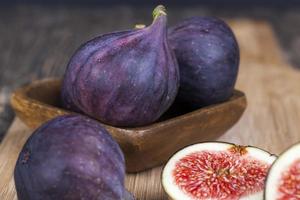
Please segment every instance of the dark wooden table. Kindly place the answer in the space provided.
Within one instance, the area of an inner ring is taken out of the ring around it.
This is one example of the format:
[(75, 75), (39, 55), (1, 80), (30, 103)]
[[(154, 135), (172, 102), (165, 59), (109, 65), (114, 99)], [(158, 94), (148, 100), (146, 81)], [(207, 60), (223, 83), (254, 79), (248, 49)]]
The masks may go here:
[[(151, 12), (152, 8), (148, 7), (117, 6), (111, 7), (106, 7), (96, 6), (92, 7), (72, 6), (74, 7), (58, 6), (18, 5), (12, 6), (0, 7), (0, 119), (0, 141), (13, 119), (14, 115), (9, 103), (9, 98), (10, 92), (20, 85), (25, 84), (33, 80), (45, 77), (62, 76), (69, 58), (77, 47), (83, 42), (96, 36), (102, 33), (131, 28), (137, 23), (144, 23), (149, 24), (151, 21)], [(300, 19), (300, 15), (297, 9), (269, 9), (265, 8), (241, 9), (234, 8), (229, 10), (222, 10), (215, 8), (205, 8), (200, 6), (186, 7), (175, 7), (169, 6), (169, 23), (173, 24), (180, 19), (190, 16), (199, 15), (214, 15), (227, 18), (238, 17), (255, 18), (264, 19), (271, 22), (286, 52), (286, 58), (292, 60), (296, 65), (300, 66), (300, 39), (298, 35), (300, 28), (298, 25)]]

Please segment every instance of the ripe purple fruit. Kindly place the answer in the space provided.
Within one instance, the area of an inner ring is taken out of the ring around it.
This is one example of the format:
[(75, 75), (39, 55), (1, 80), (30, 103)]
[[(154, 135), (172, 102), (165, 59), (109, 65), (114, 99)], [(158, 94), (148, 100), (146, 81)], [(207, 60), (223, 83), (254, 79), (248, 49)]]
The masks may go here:
[(226, 23), (219, 19), (211, 17), (194, 17), (185, 20), (175, 26), (170, 28), (168, 34), (170, 45), (175, 52), (176, 57), (178, 61), (180, 72), (180, 87), (178, 97), (179, 102), (184, 102), (194, 107), (200, 107), (225, 101), (231, 97), (237, 77), (239, 62), (239, 49), (238, 44), (232, 31)]
[(36, 130), (30, 137), (24, 146), (17, 161), (14, 173), (15, 182), (18, 198), (20, 200), (80, 200), (84, 199), (93, 200), (134, 200), (124, 187), (125, 168), (124, 157), (118, 145), (112, 138), (108, 132), (97, 122), (84, 116), (76, 115), (63, 116), (58, 117), (46, 123)]
[(158, 6), (153, 12), (154, 19), (152, 24), (145, 28), (106, 34), (96, 38), (82, 45), (75, 53), (71, 59), (65, 72), (62, 90), (62, 100), (64, 107), (77, 111), (79, 110), (88, 115), (110, 125), (121, 126), (142, 126), (153, 122), (159, 118), (170, 106), (174, 100), (178, 90), (179, 84), (179, 74), (177, 62), (173, 52), (169, 47), (167, 39), (167, 19), (166, 12), (163, 6)]

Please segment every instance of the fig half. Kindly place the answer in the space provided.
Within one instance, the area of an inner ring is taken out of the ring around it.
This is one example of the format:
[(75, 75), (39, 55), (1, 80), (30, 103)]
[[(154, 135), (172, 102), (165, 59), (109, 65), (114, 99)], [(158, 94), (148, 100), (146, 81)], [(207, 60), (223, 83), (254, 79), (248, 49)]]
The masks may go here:
[(64, 107), (74, 111), (80, 111), (107, 124), (125, 127), (135, 127), (150, 124), (159, 118), (172, 104), (177, 94), (179, 86), (179, 71), (177, 61), (173, 52), (170, 48), (167, 39), (167, 15), (164, 6), (159, 6), (154, 9), (153, 13), (154, 19), (152, 24), (146, 28), (110, 33), (101, 36), (93, 39), (84, 44), (75, 52), (70, 61), (65, 72), (62, 88), (62, 92), (61, 96)]
[(300, 143), (291, 147), (280, 155), (278, 158), (273, 164), (271, 168), (267, 177), (265, 193), (265, 200), (300, 200)]
[(206, 142), (189, 146), (181, 150), (172, 156), (164, 168), (162, 175), (162, 183), (163, 187), (170, 199), (177, 200), (206, 200), (216, 199), (220, 200), (255, 199), (263, 199), (263, 192), (265, 180), (269, 169), (276, 157), (265, 151), (255, 147), (245, 146), (238, 146), (230, 143), (214, 142)]

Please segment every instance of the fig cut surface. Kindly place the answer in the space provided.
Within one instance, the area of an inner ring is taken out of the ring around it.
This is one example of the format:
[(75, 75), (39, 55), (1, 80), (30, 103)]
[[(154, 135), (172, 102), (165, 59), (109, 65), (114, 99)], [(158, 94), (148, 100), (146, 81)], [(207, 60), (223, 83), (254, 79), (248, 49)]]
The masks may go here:
[(168, 162), (163, 171), (162, 177), (163, 187), (171, 199), (178, 200), (223, 199), (224, 200), (245, 199), (263, 199), (263, 190), (265, 183), (265, 179), (272, 163), (276, 157), (263, 150), (254, 147), (246, 146), (239, 146), (227, 143), (215, 142), (208, 142), (206, 143), (201, 143), (189, 146), (176, 153)]
[(266, 183), (265, 198), (267, 200), (300, 200), (300, 144), (296, 144), (281, 154), (277, 160), (273, 164), (268, 174)]

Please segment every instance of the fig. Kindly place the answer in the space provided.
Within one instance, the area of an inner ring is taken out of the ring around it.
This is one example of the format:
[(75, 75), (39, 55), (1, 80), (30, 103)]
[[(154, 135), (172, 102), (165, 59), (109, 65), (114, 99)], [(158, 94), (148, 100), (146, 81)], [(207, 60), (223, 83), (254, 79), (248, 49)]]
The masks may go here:
[(240, 57), (238, 44), (234, 34), (228, 25), (223, 21), (217, 18), (211, 17), (194, 17), (185, 20), (168, 29), (168, 37), (171, 47), (174, 51), (179, 65), (180, 77), (180, 86), (177, 100), (182, 103), (185, 103), (194, 108), (199, 108), (205, 106), (222, 102), (228, 100), (232, 95), (237, 77)]
[(158, 119), (170, 106), (174, 100), (177, 94), (179, 86), (179, 71), (177, 61), (173, 52), (170, 48), (167, 39), (167, 30), (166, 26), (167, 22), (166, 9), (162, 6), (157, 6), (153, 12), (154, 20), (150, 26), (140, 29), (136, 29), (106, 34), (91, 40), (81, 46), (72, 57), (65, 72), (62, 88), (62, 92), (61, 96), (64, 107), (77, 111), (79, 110), (88, 115), (99, 120), (104, 123), (116, 126), (134, 127), (149, 124)]
[(267, 178), (266, 183), (265, 196), (265, 200), (300, 200), (300, 143), (294, 145), (287, 150), (283, 152), (273, 164), (270, 169)]
[(252, 199), (263, 199), (263, 192), (265, 179), (272, 163), (276, 157), (265, 151), (255, 147), (245, 146), (240, 146), (228, 143), (218, 142), (205, 142), (186, 147), (173, 155), (167, 163), (163, 170), (162, 177), (162, 183), (163, 187), (170, 199), (177, 200), (209, 200), (214, 199), (223, 200)]
[(124, 187), (125, 167), (124, 157), (120, 148), (107, 131), (97, 122), (84, 116), (76, 115), (66, 115), (54, 119), (44, 124), (35, 131), (28, 139), (19, 155), (14, 171), (14, 175), (17, 194), (19, 200), (81, 200), (85, 199), (92, 200), (134, 200)]

